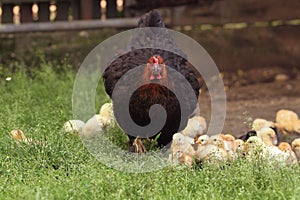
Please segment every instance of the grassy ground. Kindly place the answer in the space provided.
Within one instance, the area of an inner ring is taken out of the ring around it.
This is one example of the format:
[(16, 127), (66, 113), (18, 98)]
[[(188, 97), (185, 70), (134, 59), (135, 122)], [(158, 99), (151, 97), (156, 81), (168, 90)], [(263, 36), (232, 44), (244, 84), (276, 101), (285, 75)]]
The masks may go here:
[[(58, 74), (54, 72), (52, 64), (43, 62), (38, 70), (22, 70), (24, 66), (13, 63), (7, 71), (7, 66), (0, 66), (0, 146), (0, 199), (299, 199), (300, 187), (300, 167), (280, 167), (261, 162), (251, 163), (241, 160), (222, 166), (204, 165), (202, 169), (195, 167), (191, 169), (183, 167), (168, 167), (159, 171), (141, 174), (129, 174), (111, 169), (102, 164), (89, 153), (78, 136), (61, 133), (61, 127), (65, 121), (72, 118), (72, 90), (75, 74), (69, 69), (68, 65), (59, 67), (63, 70)], [(10, 138), (9, 133), (11, 129), (22, 129), (27, 136), (47, 142), (47, 146), (43, 148), (38, 146), (19, 146)], [(12, 77), (11, 81), (6, 81), (5, 77)], [(11, 75), (11, 67), (16, 71)], [(104, 102), (98, 100), (97, 106)], [(103, 95), (99, 91), (99, 97)]]

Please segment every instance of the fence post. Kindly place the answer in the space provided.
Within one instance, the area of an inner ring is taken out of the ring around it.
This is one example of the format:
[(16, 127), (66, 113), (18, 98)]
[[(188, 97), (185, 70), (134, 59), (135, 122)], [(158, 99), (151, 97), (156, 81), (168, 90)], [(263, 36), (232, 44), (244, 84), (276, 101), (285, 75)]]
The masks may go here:
[(91, 19), (100, 18), (100, 1), (98, 0), (81, 0), (81, 18), (86, 20)]
[(93, 18), (96, 19), (100, 19), (101, 15), (100, 0), (94, 0), (93, 3)]
[(50, 2), (40, 2), (39, 4), (38, 2), (39, 8), (39, 21), (43, 22), (45, 21), (49, 21), (50, 15), (50, 9), (49, 11)]
[(81, 19), (85, 20), (92, 19), (92, 8), (93, 10), (92, 5), (94, 4), (92, 4), (94, 0), (81, 0)]
[(118, 13), (117, 8), (116, 0), (107, 0), (107, 5), (106, 14), (107, 18), (114, 18), (118, 17)]
[(2, 23), (13, 23), (13, 4), (2, 4)]
[(21, 23), (32, 22), (33, 22), (32, 9), (32, 5), (34, 4), (30, 3), (23, 3), (20, 5), (21, 19)]
[(59, 21), (66, 21), (68, 20), (69, 12), (70, 2), (68, 1), (59, 1), (56, 3), (57, 9), (57, 13), (56, 20)]
[(81, 7), (80, 2), (81, 4), (80, 0), (72, 0), (71, 2), (72, 14), (73, 20), (77, 20), (80, 19), (80, 11), (81, 13), (80, 7), (81, 9), (80, 5)]

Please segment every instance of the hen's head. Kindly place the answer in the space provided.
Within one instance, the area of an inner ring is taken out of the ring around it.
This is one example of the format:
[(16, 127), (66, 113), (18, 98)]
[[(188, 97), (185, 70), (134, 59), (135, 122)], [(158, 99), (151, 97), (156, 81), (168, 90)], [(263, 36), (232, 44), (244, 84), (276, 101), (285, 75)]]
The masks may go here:
[(158, 55), (153, 55), (153, 56), (149, 58), (148, 63), (151, 64), (159, 65), (160, 64), (164, 64), (164, 61), (162, 57)]
[(155, 80), (159, 80), (166, 77), (164, 76), (166, 76), (164, 72), (165, 65), (164, 61), (162, 57), (158, 55), (153, 55), (153, 56), (149, 58), (147, 65), (148, 75), (150, 81)]
[(139, 28), (144, 27), (165, 27), (165, 25), (161, 16), (157, 10), (151, 10), (151, 11), (143, 15), (140, 19), (138, 23), (138, 26)]

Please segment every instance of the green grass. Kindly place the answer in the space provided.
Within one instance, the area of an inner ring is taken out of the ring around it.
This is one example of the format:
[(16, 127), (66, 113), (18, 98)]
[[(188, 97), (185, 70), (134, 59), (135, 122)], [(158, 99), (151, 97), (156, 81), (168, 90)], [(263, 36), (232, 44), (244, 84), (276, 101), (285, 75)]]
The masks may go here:
[[(197, 167), (190, 168), (182, 167), (169, 167), (155, 172), (139, 174), (132, 174), (119, 171), (109, 168), (102, 164), (90, 154), (78, 136), (62, 133), (61, 129), (64, 122), (72, 118), (72, 92), (75, 75), (67, 66), (61, 66), (62, 71), (58, 74), (52, 70), (52, 63), (42, 63), (39, 69), (23, 70), (24, 66), (14, 63), (14, 74), (1, 65), (0, 83), (0, 199), (300, 199), (300, 170), (299, 166), (291, 167), (282, 167), (272, 166), (264, 162), (250, 163), (242, 159), (224, 166), (204, 165), (201, 169)], [(10, 138), (9, 133), (12, 129), (21, 129), (27, 136), (47, 142), (47, 146), (43, 148), (38, 146), (18, 145)], [(98, 97), (103, 100), (97, 100), (97, 110), (107, 99), (104, 95), (101, 87), (99, 87)], [(12, 81), (5, 81), (6, 76), (12, 76)]]

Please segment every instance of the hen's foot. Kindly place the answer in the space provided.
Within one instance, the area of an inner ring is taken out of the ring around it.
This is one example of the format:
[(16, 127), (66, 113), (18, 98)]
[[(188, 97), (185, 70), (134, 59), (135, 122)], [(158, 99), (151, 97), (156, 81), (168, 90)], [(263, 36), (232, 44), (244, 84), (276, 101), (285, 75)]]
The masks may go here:
[(145, 147), (142, 142), (141, 138), (137, 137), (134, 141), (132, 146), (133, 148), (133, 152), (135, 153), (139, 153), (143, 154), (141, 153), (146, 153), (147, 151)]

